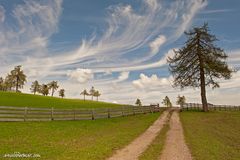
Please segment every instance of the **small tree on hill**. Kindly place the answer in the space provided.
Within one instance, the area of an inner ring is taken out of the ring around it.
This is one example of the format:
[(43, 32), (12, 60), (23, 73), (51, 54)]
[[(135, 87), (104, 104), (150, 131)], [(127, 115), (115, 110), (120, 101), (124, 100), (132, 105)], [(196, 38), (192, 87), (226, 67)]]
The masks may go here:
[(176, 104), (177, 103), (179, 105), (181, 106), (179, 107), (184, 107), (182, 106), (186, 103), (186, 99), (185, 96), (182, 96), (178, 95), (177, 100)]
[(42, 84), (40, 90), (41, 93), (45, 96), (47, 96), (49, 93), (49, 89), (48, 85), (44, 84)]
[(102, 95), (100, 93), (97, 89), (97, 91), (95, 91), (93, 95), (94, 95), (95, 98), (96, 96), (98, 102), (98, 97)]
[(57, 81), (53, 81), (48, 84), (49, 88), (49, 89), (53, 90), (52, 91), (51, 96), (53, 96), (53, 95), (55, 91), (55, 89), (56, 91), (58, 87), (59, 87), (57, 83)]
[(33, 81), (30, 89), (33, 94), (34, 92), (34, 95), (37, 94), (35, 93), (40, 91), (40, 85), (38, 81), (36, 79), (34, 82)]
[(176, 51), (174, 50), (175, 54), (172, 58), (168, 57), (169, 69), (172, 74), (174, 78), (174, 86), (180, 86), (182, 89), (186, 87), (194, 87), (192, 88), (201, 87), (201, 96), (203, 108), (204, 111), (208, 111), (208, 105), (206, 95), (206, 91), (205, 86), (211, 86), (214, 88), (219, 87), (217, 80), (218, 78), (230, 79), (232, 74), (233, 70), (229, 68), (226, 62), (227, 55), (225, 53), (221, 48), (218, 47), (213, 43), (217, 40), (215, 36), (209, 33), (208, 25), (205, 24), (201, 27), (195, 27), (190, 31), (185, 33), (188, 39), (185, 43), (184, 47)]
[(4, 89), (4, 80), (1, 76), (0, 78), (0, 91), (3, 91)]
[(88, 94), (92, 96), (92, 101), (93, 99), (93, 98), (95, 91), (95, 90), (93, 86), (92, 87), (89, 92), (90, 93)]
[(168, 96), (166, 96), (163, 100), (162, 104), (163, 104), (168, 107), (172, 107), (172, 104)]
[(22, 69), (21, 71), (21, 66), (19, 66), (21, 65), (17, 66), (12, 70), (8, 76), (9, 80), (11, 81), (13, 86), (15, 86), (15, 90), (16, 92), (20, 91), (17, 89), (22, 88), (26, 81), (26, 76), (23, 71)]
[(85, 88), (80, 94), (81, 95), (83, 95), (84, 99), (85, 102), (85, 96), (88, 96), (89, 94)]
[(64, 96), (65, 98), (65, 90), (64, 89), (60, 89), (59, 92), (59, 96), (63, 98)]
[(135, 103), (137, 106), (142, 106), (141, 100), (139, 99), (137, 99)]

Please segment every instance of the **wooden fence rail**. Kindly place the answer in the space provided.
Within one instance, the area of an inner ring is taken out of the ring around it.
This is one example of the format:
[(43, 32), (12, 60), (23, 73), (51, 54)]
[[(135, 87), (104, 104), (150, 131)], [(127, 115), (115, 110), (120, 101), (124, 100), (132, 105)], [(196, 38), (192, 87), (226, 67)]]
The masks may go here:
[(153, 106), (144, 106), (140, 107), (132, 106), (128, 106), (113, 108), (109, 108), (87, 109), (68, 109), (46, 108), (38, 108), (20, 107), (16, 107), (0, 106), (0, 121), (43, 121), (64, 120), (93, 120), (103, 118), (108, 118), (124, 116), (132, 115), (149, 113), (160, 112), (161, 109), (165, 109), (165, 108)]
[[(209, 110), (212, 111), (240, 111), (240, 106), (226, 105), (217, 105), (209, 104), (208, 107)], [(202, 104), (194, 103), (187, 103), (182, 106), (184, 107), (181, 107), (182, 112), (183, 111), (190, 110), (202, 110)]]

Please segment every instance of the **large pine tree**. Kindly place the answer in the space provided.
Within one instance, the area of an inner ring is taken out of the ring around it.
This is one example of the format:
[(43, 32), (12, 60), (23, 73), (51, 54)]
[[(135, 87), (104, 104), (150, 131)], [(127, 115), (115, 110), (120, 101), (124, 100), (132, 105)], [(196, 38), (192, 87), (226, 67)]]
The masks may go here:
[(204, 111), (208, 111), (208, 105), (206, 95), (206, 91), (205, 87), (210, 86), (213, 88), (219, 87), (219, 83), (216, 80), (220, 78), (229, 79), (231, 78), (231, 74), (233, 70), (229, 68), (226, 62), (227, 55), (225, 53), (221, 48), (217, 47), (214, 43), (217, 39), (215, 36), (209, 33), (208, 25), (206, 23), (201, 27), (196, 27), (189, 31), (185, 33), (188, 39), (185, 43), (184, 47), (178, 50), (174, 50), (175, 54), (172, 58), (168, 56), (169, 68), (170, 72), (173, 74), (174, 80), (174, 86), (180, 86), (181, 88), (190, 87), (201, 87), (201, 96), (203, 108)]

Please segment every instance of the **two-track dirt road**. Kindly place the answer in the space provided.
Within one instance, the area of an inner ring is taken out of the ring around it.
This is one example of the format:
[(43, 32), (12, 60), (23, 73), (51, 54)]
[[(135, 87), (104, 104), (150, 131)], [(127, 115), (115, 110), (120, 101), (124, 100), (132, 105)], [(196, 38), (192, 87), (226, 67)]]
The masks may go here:
[(174, 109), (173, 113), (171, 117), (169, 116), (171, 109), (164, 111), (162, 115), (142, 134), (134, 140), (128, 145), (122, 149), (119, 150), (111, 157), (107, 160), (137, 160), (139, 156), (143, 153), (159, 133), (165, 123), (167, 123), (169, 117), (170, 119), (170, 129), (167, 134), (167, 137), (164, 148), (161, 155), (159, 155), (159, 159), (162, 160), (191, 160), (192, 158), (188, 148), (184, 140), (183, 131), (179, 117), (178, 109)]

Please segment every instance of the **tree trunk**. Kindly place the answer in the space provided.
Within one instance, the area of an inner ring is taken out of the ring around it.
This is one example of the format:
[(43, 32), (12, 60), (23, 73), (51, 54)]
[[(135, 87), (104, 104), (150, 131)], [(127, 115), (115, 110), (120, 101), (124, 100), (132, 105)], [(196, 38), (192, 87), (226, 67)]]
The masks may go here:
[(208, 107), (206, 95), (205, 83), (205, 79), (204, 64), (203, 59), (201, 55), (202, 54), (200, 48), (200, 38), (198, 34), (198, 43), (197, 41), (198, 45), (197, 53), (199, 60), (200, 76), (200, 82), (201, 92), (201, 96), (203, 111), (206, 112), (208, 111)]
[(93, 94), (92, 96), (92, 102), (93, 100)]
[(200, 81), (201, 85), (201, 97), (203, 109), (204, 112), (207, 112), (208, 111), (208, 107), (206, 95), (205, 85), (205, 81), (204, 70), (202, 69), (200, 69), (200, 77), (201, 83)]
[(201, 92), (201, 96), (203, 111), (206, 112), (208, 111), (208, 105), (206, 96), (205, 81), (205, 76), (204, 72), (203, 63), (200, 57), (200, 82)]
[(52, 96), (53, 98), (54, 91), (53, 87), (52, 90)]
[(17, 76), (16, 87), (16, 93), (18, 91), (18, 87), (19, 79)]
[(98, 100), (98, 95), (97, 97), (97, 102)]
[(84, 102), (85, 100), (85, 93), (84, 95)]

